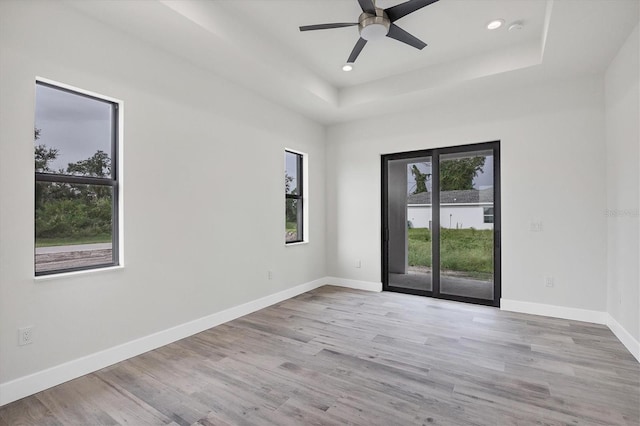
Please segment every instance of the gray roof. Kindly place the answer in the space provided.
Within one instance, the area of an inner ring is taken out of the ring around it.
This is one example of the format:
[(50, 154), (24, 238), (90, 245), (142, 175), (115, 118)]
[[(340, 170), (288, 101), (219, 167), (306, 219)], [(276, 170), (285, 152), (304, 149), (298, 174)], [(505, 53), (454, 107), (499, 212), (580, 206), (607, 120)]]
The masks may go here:
[[(475, 190), (477, 189), (467, 190), (461, 190), (445, 191), (441, 192), (440, 199), (440, 204), (468, 204), (489, 203), (493, 203), (493, 188), (487, 188), (489, 189)], [(423, 192), (421, 193), (408, 195), (407, 202), (409, 204), (431, 204), (431, 192)]]

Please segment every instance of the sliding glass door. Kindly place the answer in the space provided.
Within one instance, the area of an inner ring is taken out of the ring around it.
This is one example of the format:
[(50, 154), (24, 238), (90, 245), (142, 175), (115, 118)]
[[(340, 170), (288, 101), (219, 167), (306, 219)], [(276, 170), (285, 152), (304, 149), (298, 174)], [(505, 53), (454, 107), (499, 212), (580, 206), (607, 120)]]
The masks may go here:
[(499, 181), (499, 142), (487, 143), (386, 155), (382, 157), (383, 191), (382, 195), (383, 243), (382, 252), (383, 288), (387, 290), (498, 306), (500, 295), (500, 224)]
[(440, 195), (440, 293), (445, 294), (487, 300), (494, 300), (495, 221), (493, 157), (493, 149), (489, 150), (443, 154), (439, 156)]
[(408, 289), (422, 291), (432, 291), (433, 286), (432, 265), (431, 231), (433, 222), (431, 205), (432, 163), (431, 155), (406, 159), (396, 159), (387, 161), (388, 200), (386, 208), (388, 227), (388, 286), (398, 289)]

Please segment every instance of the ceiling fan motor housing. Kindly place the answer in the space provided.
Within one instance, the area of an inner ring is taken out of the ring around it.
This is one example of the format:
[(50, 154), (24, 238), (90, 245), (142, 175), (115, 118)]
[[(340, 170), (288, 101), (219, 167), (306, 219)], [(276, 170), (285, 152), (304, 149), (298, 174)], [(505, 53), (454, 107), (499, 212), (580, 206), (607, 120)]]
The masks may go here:
[(388, 34), (391, 22), (384, 10), (376, 7), (376, 15), (364, 12), (360, 15), (358, 27), (360, 35), (360, 37), (368, 41), (373, 40), (381, 39)]
[(365, 46), (369, 41), (382, 39), (388, 37), (420, 50), (427, 46), (424, 42), (396, 25), (395, 21), (422, 8), (438, 1), (439, 0), (409, 0), (391, 7), (384, 9), (376, 7), (375, 0), (357, 0), (359, 5), (363, 12), (359, 17), (358, 22), (343, 22), (322, 24), (301, 26), (300, 31), (320, 30), (358, 26), (360, 36), (347, 60), (347, 64), (353, 64)]

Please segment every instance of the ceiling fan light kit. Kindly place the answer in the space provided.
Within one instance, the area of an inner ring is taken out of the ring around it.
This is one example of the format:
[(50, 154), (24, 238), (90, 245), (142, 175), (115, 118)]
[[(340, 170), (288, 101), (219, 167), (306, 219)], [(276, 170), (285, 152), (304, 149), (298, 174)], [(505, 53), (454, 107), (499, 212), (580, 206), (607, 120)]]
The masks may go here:
[[(426, 47), (426, 43), (400, 28), (394, 22), (405, 16), (422, 8), (438, 1), (439, 0), (409, 0), (403, 3), (384, 9), (376, 7), (374, 0), (358, 0), (362, 12), (357, 22), (320, 24), (315, 25), (301, 26), (299, 31), (304, 31), (339, 28), (354, 26), (358, 26), (360, 37), (356, 43), (347, 61), (347, 65), (354, 63), (357, 58), (368, 41), (373, 41), (381, 39), (385, 37), (389, 37), (420, 50)], [(343, 70), (347, 71), (344, 66)]]
[(360, 16), (358, 25), (359, 29), (360, 37), (368, 41), (378, 40), (388, 35), (391, 23), (383, 10), (377, 8), (377, 15), (373, 15), (363, 12)]

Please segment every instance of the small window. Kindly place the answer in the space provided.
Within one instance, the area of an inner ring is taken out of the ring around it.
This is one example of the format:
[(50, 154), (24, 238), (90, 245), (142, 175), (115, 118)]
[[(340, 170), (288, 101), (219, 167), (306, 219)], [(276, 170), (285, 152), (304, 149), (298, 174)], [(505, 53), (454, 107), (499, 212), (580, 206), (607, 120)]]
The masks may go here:
[(34, 132), (35, 188), (35, 276), (114, 266), (118, 265), (118, 181), (117, 177), (118, 115), (118, 103), (37, 81), (36, 87), (35, 127)]
[(289, 151), (285, 151), (285, 243), (294, 243), (304, 241), (303, 236), (303, 217), (304, 207), (303, 203), (304, 199), (303, 183), (303, 154), (293, 152)]
[(494, 223), (494, 207), (484, 207), (484, 223)]

